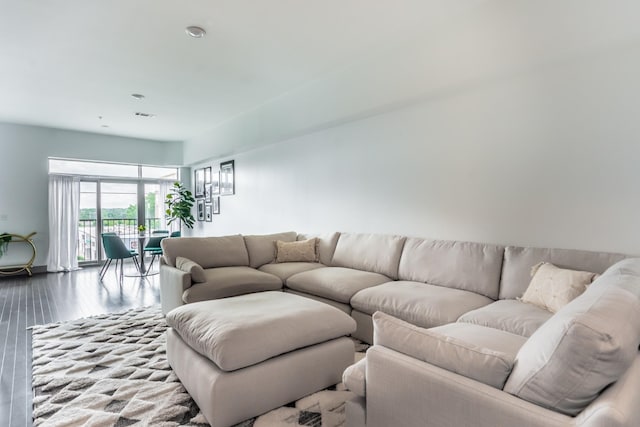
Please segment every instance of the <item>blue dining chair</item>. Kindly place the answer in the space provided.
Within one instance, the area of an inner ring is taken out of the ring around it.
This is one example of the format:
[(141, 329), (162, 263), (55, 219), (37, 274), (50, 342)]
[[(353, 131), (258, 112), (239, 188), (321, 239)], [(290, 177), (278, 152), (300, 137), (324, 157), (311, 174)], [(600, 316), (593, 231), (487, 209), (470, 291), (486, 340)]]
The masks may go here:
[(168, 230), (157, 230), (152, 233), (152, 237), (150, 237), (145, 246), (143, 250), (145, 254), (149, 253), (152, 257), (151, 262), (147, 271), (147, 272), (151, 271), (154, 262), (157, 257), (163, 255), (163, 252), (160, 243), (163, 239), (169, 237), (169, 233)]
[(122, 281), (123, 275), (123, 267), (124, 259), (132, 258), (137, 269), (140, 270), (139, 264), (137, 259), (138, 253), (128, 249), (120, 237), (114, 233), (103, 233), (101, 235), (106, 258), (105, 262), (100, 272), (100, 279), (101, 281), (115, 258), (116, 262), (116, 274), (118, 270), (118, 262), (120, 262), (120, 281)]

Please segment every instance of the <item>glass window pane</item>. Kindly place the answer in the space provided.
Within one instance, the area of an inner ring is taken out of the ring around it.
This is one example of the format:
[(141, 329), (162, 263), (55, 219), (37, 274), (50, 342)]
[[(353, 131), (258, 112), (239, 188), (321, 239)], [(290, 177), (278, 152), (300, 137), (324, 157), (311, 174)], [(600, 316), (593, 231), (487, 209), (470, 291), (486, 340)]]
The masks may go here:
[(49, 159), (49, 173), (58, 173), (91, 176), (138, 178), (138, 166), (136, 165), (108, 163), (79, 161), (58, 159)]
[(142, 178), (158, 179), (177, 180), (177, 168), (154, 167), (150, 166), (142, 166)]

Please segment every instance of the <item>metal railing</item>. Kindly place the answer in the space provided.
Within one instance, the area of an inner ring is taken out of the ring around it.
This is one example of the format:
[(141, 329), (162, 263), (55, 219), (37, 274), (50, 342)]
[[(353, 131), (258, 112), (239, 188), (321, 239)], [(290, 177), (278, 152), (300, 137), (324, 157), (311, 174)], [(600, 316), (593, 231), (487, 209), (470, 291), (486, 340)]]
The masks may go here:
[[(120, 236), (128, 248), (133, 249), (137, 249), (138, 241), (138, 224), (137, 219), (119, 218), (113, 219), (103, 219), (101, 230), (97, 229), (97, 219), (80, 219), (78, 225), (78, 240), (77, 255), (79, 261), (95, 261), (99, 260), (99, 247), (101, 247), (101, 241), (99, 233), (114, 232)], [(160, 228), (160, 218), (146, 218), (145, 223), (147, 232), (151, 232)]]

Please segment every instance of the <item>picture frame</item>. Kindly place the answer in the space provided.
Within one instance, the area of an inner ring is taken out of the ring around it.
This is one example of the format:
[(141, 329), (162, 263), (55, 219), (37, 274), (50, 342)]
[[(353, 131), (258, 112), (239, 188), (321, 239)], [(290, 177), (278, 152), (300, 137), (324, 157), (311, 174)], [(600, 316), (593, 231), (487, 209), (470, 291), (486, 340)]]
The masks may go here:
[(206, 204), (205, 207), (205, 221), (208, 222), (212, 222), (212, 205), (210, 204)]
[(216, 196), (212, 198), (212, 214), (220, 214), (220, 197), (218, 196)]
[(218, 169), (215, 173), (214, 171), (212, 175), (211, 186), (211, 193), (212, 195), (216, 195), (220, 194), (220, 172)]
[(205, 193), (205, 169), (201, 168), (194, 171), (194, 198), (200, 198), (204, 197)]
[(205, 206), (204, 199), (199, 199), (195, 202), (197, 202), (197, 220), (200, 221), (204, 221), (205, 217)]
[(212, 184), (205, 184), (205, 203), (211, 203), (212, 191)]
[(212, 169), (209, 165), (209, 167), (204, 168), (204, 176), (205, 184), (210, 184), (212, 180)]
[(220, 195), (231, 195), (235, 194), (234, 164), (234, 160), (229, 160), (231, 161), (224, 162), (220, 164)]

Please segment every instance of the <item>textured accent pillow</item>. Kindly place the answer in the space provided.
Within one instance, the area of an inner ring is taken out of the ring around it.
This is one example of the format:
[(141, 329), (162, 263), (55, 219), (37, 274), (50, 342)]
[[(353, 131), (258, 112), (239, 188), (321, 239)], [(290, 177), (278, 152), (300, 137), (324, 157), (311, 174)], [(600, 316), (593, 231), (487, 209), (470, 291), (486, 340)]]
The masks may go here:
[(318, 238), (314, 238), (306, 240), (291, 242), (276, 241), (276, 263), (293, 262), (318, 262), (318, 252), (317, 248), (318, 242)]
[(176, 257), (176, 267), (183, 271), (191, 274), (191, 278), (193, 282), (198, 283), (203, 283), (207, 281), (204, 270), (200, 265), (193, 261), (187, 258), (181, 257)]
[(526, 303), (532, 304), (551, 312), (554, 313), (582, 294), (598, 275), (592, 272), (579, 271), (559, 268), (550, 263), (542, 262), (532, 267), (531, 272), (532, 279), (525, 293), (519, 300)]
[(503, 387), (513, 367), (516, 357), (503, 352), (482, 347), (458, 338), (440, 333), (433, 330), (421, 328), (381, 312), (377, 312), (373, 314), (374, 332), (374, 345), (381, 345), (425, 362), (499, 389)]

